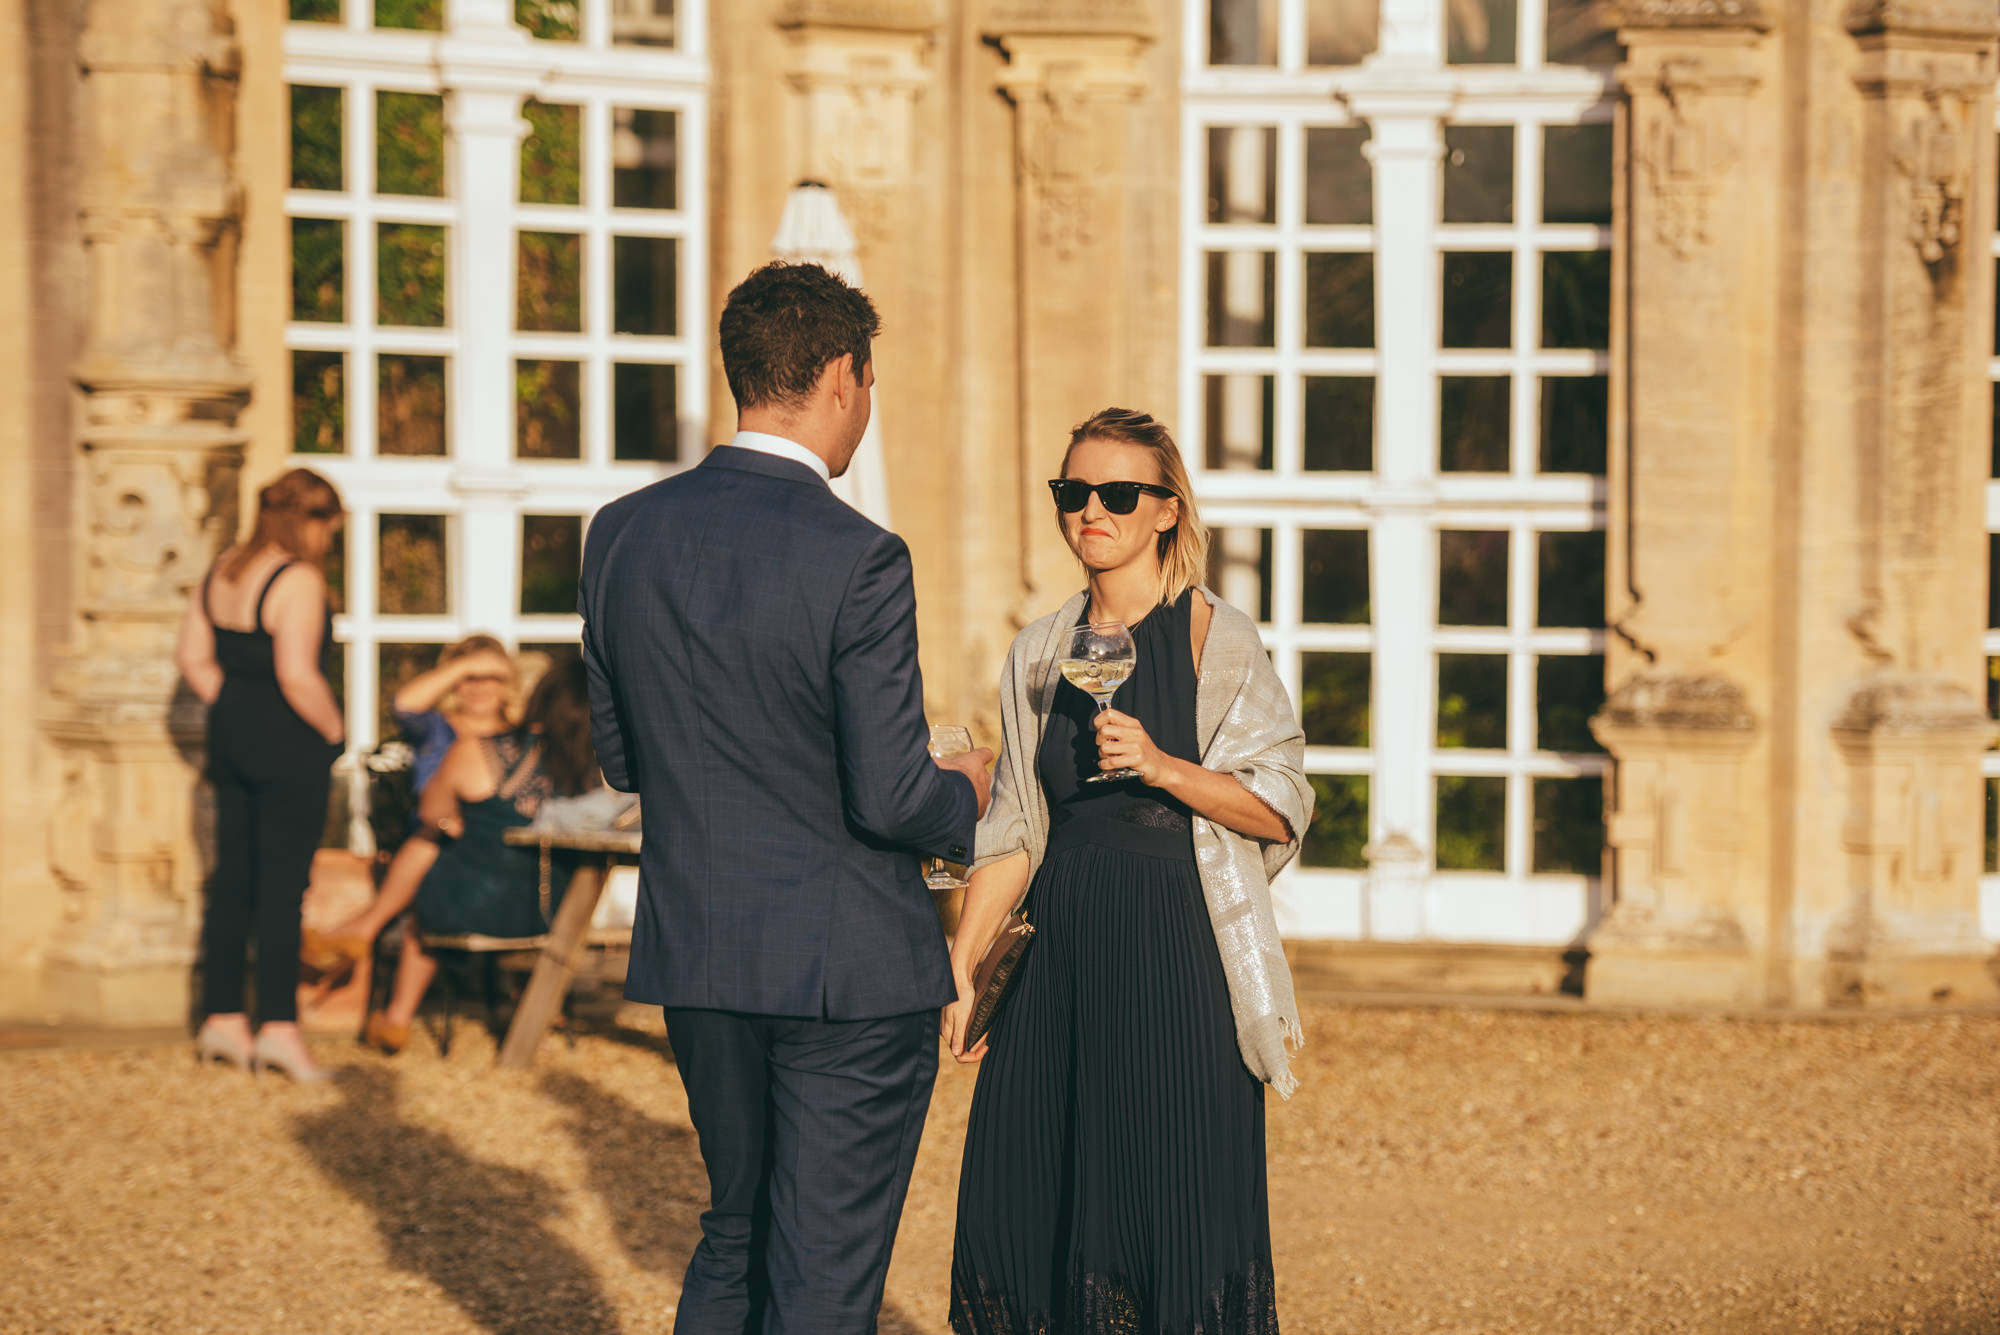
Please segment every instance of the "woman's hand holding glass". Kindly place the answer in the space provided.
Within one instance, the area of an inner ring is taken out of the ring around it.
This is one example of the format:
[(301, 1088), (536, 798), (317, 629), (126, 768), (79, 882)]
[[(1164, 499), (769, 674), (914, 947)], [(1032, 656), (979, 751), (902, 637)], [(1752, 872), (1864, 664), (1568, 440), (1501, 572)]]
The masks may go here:
[(1093, 720), (1100, 754), (1100, 769), (1109, 772), (1121, 772), (1134, 776), (1147, 786), (1164, 787), (1172, 762), (1156, 745), (1138, 719), (1108, 707), (1098, 713)]

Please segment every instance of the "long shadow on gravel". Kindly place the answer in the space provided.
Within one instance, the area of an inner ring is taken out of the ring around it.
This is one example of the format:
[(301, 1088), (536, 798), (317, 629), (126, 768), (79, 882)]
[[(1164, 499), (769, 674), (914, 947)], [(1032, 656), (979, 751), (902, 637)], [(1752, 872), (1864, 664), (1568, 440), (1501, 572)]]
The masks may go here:
[(373, 1211), (392, 1265), (425, 1276), (473, 1319), (495, 1335), (538, 1335), (559, 1330), (568, 1335), (619, 1335), (620, 1323), (586, 1259), (544, 1224), (561, 1212), (561, 1192), (537, 1174), (472, 1158), (441, 1133), (400, 1120), (393, 1074), (352, 1067), (344, 1073), (340, 1106), (294, 1120), (294, 1137), (328, 1179)]
[[(683, 1272), (700, 1236), (700, 1216), (708, 1201), (708, 1184), (693, 1131), (660, 1121), (587, 1079), (565, 1072), (550, 1072), (541, 1078), (542, 1091), (572, 1110), (568, 1128), (577, 1147), (587, 1160), (591, 1186), (606, 1202), (619, 1242), (635, 1266), (675, 1276)], [(902, 1335), (922, 1329), (889, 1304), (881, 1310), (880, 1335)]]

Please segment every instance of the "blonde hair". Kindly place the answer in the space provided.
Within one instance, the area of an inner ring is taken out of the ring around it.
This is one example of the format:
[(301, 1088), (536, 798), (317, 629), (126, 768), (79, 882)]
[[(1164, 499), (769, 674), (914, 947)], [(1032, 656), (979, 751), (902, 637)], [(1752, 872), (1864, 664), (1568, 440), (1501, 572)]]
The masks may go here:
[(1161, 485), (1172, 491), (1178, 504), (1178, 520), (1174, 527), (1157, 535), (1156, 551), (1161, 573), (1161, 600), (1172, 604), (1189, 588), (1200, 585), (1206, 577), (1210, 539), (1208, 530), (1200, 518), (1194, 502), (1190, 479), (1179, 448), (1165, 425), (1146, 412), (1113, 407), (1098, 411), (1073, 429), (1063, 460), (1062, 473), (1066, 476), (1071, 452), (1086, 439), (1101, 439), (1142, 447), (1151, 453)]
[(242, 572), (253, 558), (268, 547), (275, 546), (296, 558), (306, 557), (303, 534), (309, 523), (337, 518), (344, 514), (340, 499), (333, 485), (319, 474), (304, 468), (293, 468), (260, 489), (255, 520), (250, 536), (222, 557), (217, 569), (226, 578), (233, 578)]

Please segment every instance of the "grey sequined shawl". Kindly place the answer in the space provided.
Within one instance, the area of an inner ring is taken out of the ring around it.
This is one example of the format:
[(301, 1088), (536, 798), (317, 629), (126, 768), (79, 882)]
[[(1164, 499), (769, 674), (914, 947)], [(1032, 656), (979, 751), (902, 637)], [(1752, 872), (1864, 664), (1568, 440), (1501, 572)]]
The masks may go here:
[[(1250, 618), (1203, 588), (1214, 613), (1201, 656), (1196, 708), (1202, 763), (1208, 769), (1231, 774), (1284, 820), (1293, 837), (1282, 843), (1249, 838), (1195, 815), (1193, 839), (1198, 870), (1225, 971), (1241, 1056), (1249, 1070), (1287, 1098), (1296, 1086), (1288, 1049), (1304, 1042), (1291, 977), (1278, 935), (1269, 882), (1296, 854), (1313, 807), (1313, 792), (1302, 770), (1304, 741), (1297, 715)], [(1060, 677), (1055, 668), (1062, 635), (1077, 621), (1087, 595), (1080, 593), (1016, 636), (1001, 677), (1002, 743), (989, 810), (977, 827), (975, 869), (1025, 850), (1031, 879), (1043, 859), (1049, 833), (1049, 813), (1035, 761)]]

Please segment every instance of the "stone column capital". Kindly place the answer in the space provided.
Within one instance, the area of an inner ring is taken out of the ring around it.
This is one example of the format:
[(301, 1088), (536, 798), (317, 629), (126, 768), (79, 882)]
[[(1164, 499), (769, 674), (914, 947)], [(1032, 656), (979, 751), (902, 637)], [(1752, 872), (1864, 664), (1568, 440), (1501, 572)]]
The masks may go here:
[(1884, 35), (1990, 43), (2000, 36), (2000, 5), (1993, 0), (1857, 0), (1846, 13), (1845, 26), (1850, 33), (1863, 38)]
[(1648, 34), (1692, 32), (1741, 32), (1761, 34), (1774, 26), (1763, 0), (1627, 0), (1620, 7), (1621, 38), (1629, 44), (1637, 37), (1641, 41)]
[(812, 27), (863, 30), (873, 32), (919, 34), (929, 38), (942, 25), (940, 0), (786, 0), (775, 22), (782, 28)]

